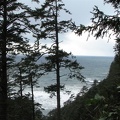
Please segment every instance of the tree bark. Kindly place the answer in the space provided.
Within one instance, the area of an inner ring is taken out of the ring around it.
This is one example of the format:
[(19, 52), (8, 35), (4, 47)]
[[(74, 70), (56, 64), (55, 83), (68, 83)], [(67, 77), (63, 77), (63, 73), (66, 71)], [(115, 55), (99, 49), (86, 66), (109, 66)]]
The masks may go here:
[(57, 17), (58, 19), (57, 13), (58, 15), (57, 10), (57, 0), (55, 0), (56, 8), (55, 20), (55, 24), (56, 38), (56, 68), (57, 66), (56, 72), (57, 86), (57, 120), (61, 120), (61, 111), (60, 108), (61, 110), (60, 99), (60, 71), (59, 58), (59, 45), (58, 32), (58, 21)]
[(1, 45), (2, 51), (1, 49), (2, 55), (2, 63), (1, 70), (2, 68), (1, 73), (1, 83), (0, 88), (1, 86), (0, 91), (1, 93), (0, 98), (1, 96), (0, 101), (0, 120), (7, 120), (7, 65), (6, 50), (7, 35), (7, 13), (6, 4), (6, 0), (4, 0), (3, 3), (3, 10), (4, 8), (3, 17), (3, 24), (2, 39), (2, 47)]

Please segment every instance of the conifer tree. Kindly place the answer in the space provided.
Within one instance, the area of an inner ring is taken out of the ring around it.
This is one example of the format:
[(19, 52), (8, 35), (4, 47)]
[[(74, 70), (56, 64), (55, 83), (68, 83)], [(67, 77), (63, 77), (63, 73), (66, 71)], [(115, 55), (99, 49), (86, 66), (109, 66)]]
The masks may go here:
[(7, 71), (10, 66), (11, 62), (13, 63), (13, 56), (15, 56), (19, 54), (28, 54), (30, 51), (29, 38), (28, 38), (24, 35), (28, 33), (33, 33), (34, 35), (37, 30), (35, 24), (31, 24), (30, 20), (32, 17), (29, 13), (33, 10), (29, 7), (21, 3), (16, 0), (1, 0), (0, 3), (0, 119), (3, 120), (7, 120), (7, 87), (8, 83), (7, 76), (8, 76)]
[[(29, 96), (30, 99), (32, 104), (31, 107), (32, 112), (31, 116), (32, 114), (32, 120), (35, 120), (35, 107), (36, 107), (34, 99), (34, 87), (39, 87), (38, 85), (38, 81), (42, 75), (46, 74), (45, 73), (43, 68), (39, 61), (39, 59), (45, 54), (43, 53), (42, 55), (39, 48), (39, 52), (35, 50), (34, 50), (23, 58), (18, 63), (14, 65), (14, 68), (13, 66), (14, 71), (11, 76), (12, 77), (13, 85), (11, 85), (11, 89), (13, 86), (17, 86), (15, 87), (18, 88), (18, 92), (16, 89), (15, 93), (13, 93), (13, 91), (12, 90), (12, 96), (16, 99), (21, 98), (21, 101), (23, 101), (25, 97)], [(24, 91), (26, 90), (28, 89), (31, 91), (27, 93)], [(23, 109), (25, 108), (20, 108)], [(15, 95), (13, 96), (13, 95), (13, 94)], [(21, 104), (23, 104), (22, 102)]]
[[(46, 71), (50, 72), (52, 71), (56, 72), (56, 84), (54, 85), (52, 85), (47, 88), (49, 92), (54, 90), (57, 94), (57, 120), (61, 120), (60, 107), (61, 109), (60, 100), (60, 88), (62, 88), (61, 84), (60, 83), (60, 76), (61, 76), (60, 72), (60, 68), (64, 67), (65, 68), (70, 68), (71, 71), (71, 73), (73, 68), (74, 74), (69, 74), (69, 77), (76, 77), (79, 79), (83, 79), (82, 74), (81, 76), (80, 71), (83, 68), (75, 61), (73, 61), (69, 60), (69, 56), (72, 54), (67, 53), (59, 48), (59, 33), (66, 33), (68, 30), (73, 28), (73, 23), (71, 19), (70, 20), (66, 20), (58, 21), (58, 17), (60, 17), (60, 11), (62, 10), (69, 14), (71, 13), (66, 9), (65, 10), (64, 5), (62, 1), (63, 0), (46, 0), (44, 4), (43, 4), (41, 9), (37, 9), (37, 11), (43, 13), (41, 19), (41, 27), (40, 25), (41, 31), (41, 35), (44, 35), (42, 36), (37, 36), (39, 40), (39, 38), (43, 37), (47, 39), (49, 39), (48, 38), (52, 40), (51, 46), (49, 49), (48, 56), (46, 57), (47, 63), (46, 62), (43, 66), (45, 67)], [(75, 69), (79, 71), (75, 73)], [(37, 16), (38, 18), (40, 17), (38, 16)]]
[(25, 80), (25, 84), (29, 85), (31, 90), (31, 94), (32, 108), (32, 120), (35, 120), (35, 108), (34, 93), (34, 87), (37, 86), (38, 88), (38, 80), (39, 80), (41, 76), (45, 74), (43, 70), (43, 67), (40, 66), (42, 66), (38, 61), (42, 56), (41, 52), (39, 52), (33, 51), (35, 52), (28, 55), (27, 56), (27, 57), (23, 59), (22, 64), (23, 64), (22, 69), (24, 70), (25, 78), (27, 79), (22, 81), (24, 82)]

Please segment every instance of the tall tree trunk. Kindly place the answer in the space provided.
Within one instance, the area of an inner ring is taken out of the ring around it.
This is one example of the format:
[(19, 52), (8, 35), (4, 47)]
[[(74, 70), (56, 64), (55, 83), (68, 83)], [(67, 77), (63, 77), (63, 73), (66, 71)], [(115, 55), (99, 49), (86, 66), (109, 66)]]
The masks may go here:
[(32, 116), (33, 120), (35, 120), (35, 113), (34, 100), (34, 95), (33, 84), (32, 75), (30, 75), (30, 79), (31, 87), (32, 99)]
[(1, 66), (2, 68), (1, 73), (2, 71), (1, 76), (1, 84), (0, 88), (1, 86), (1, 92), (0, 90), (1, 94), (0, 98), (1, 96), (0, 101), (0, 120), (7, 120), (7, 66), (6, 51), (6, 40), (7, 36), (6, 38), (7, 34), (7, 15), (6, 4), (6, 0), (4, 0), (3, 3), (3, 7), (4, 11), (3, 16), (3, 24), (2, 39), (2, 47), (1, 45), (2, 49), (2, 66)]
[(61, 120), (61, 112), (60, 107), (61, 109), (60, 104), (60, 72), (59, 59), (59, 45), (58, 32), (58, 21), (57, 17), (58, 19), (57, 13), (58, 15), (57, 10), (57, 0), (55, 0), (56, 8), (55, 20), (55, 24), (56, 38), (56, 65), (57, 67), (56, 72), (57, 86), (57, 120)]

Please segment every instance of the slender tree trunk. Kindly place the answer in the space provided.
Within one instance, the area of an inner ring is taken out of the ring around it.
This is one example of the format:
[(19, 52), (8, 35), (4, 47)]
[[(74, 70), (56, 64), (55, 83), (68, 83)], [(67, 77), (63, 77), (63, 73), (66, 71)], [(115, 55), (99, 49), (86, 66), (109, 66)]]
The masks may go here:
[(57, 13), (58, 15), (57, 10), (57, 0), (55, 2), (56, 6), (56, 10), (55, 19), (55, 24), (56, 38), (56, 65), (57, 67), (56, 72), (57, 86), (57, 120), (61, 120), (61, 112), (60, 107), (61, 109), (60, 102), (60, 71), (59, 58), (59, 46), (58, 33), (58, 21), (57, 16), (58, 18)]
[(22, 81), (20, 79), (20, 94), (21, 100), (23, 96), (22, 89)]
[(32, 75), (30, 75), (30, 79), (31, 87), (32, 99), (32, 116), (33, 120), (35, 120), (35, 113), (34, 100), (34, 95), (33, 84)]
[(22, 73), (20, 67), (19, 70), (20, 74), (19, 79), (20, 91), (20, 104), (19, 102), (21, 111), (20, 116), (21, 120), (23, 120), (23, 110), (22, 112), (23, 108), (23, 104), (22, 106), (23, 102), (23, 93), (22, 90), (23, 90), (22, 86), (23, 88), (22, 83)]
[(19, 67), (20, 77), (20, 94), (21, 100), (23, 96), (23, 91), (22, 93), (23, 89), (22, 86), (23, 88), (22, 81), (22, 76), (21, 69)]
[(2, 73), (1, 78), (1, 84), (0, 88), (1, 86), (1, 90), (0, 93), (1, 91), (0, 105), (1, 109), (0, 107), (0, 120), (7, 120), (7, 66), (6, 51), (6, 38), (7, 34), (6, 36), (7, 32), (7, 15), (6, 4), (6, 0), (4, 0), (3, 3), (3, 7), (4, 11), (3, 16), (3, 24), (2, 39), (2, 68), (1, 73), (2, 71), (1, 75)]

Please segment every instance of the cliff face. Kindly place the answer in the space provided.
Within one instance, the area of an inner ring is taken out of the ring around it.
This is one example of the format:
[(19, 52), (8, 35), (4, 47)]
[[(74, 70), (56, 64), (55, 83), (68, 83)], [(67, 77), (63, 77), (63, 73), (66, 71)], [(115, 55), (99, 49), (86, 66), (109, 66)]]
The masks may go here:
[[(68, 104), (63, 107), (61, 112), (62, 116), (62, 120), (120, 120), (120, 65), (116, 62), (114, 60), (112, 64), (111, 64), (108, 77), (98, 84), (99, 85), (94, 84), (92, 88), (86, 93), (85, 92), (83, 96), (77, 96), (75, 100), (76, 101), (70, 102), (69, 100)], [(55, 120), (53, 119), (54, 114), (50, 118), (49, 120)]]

